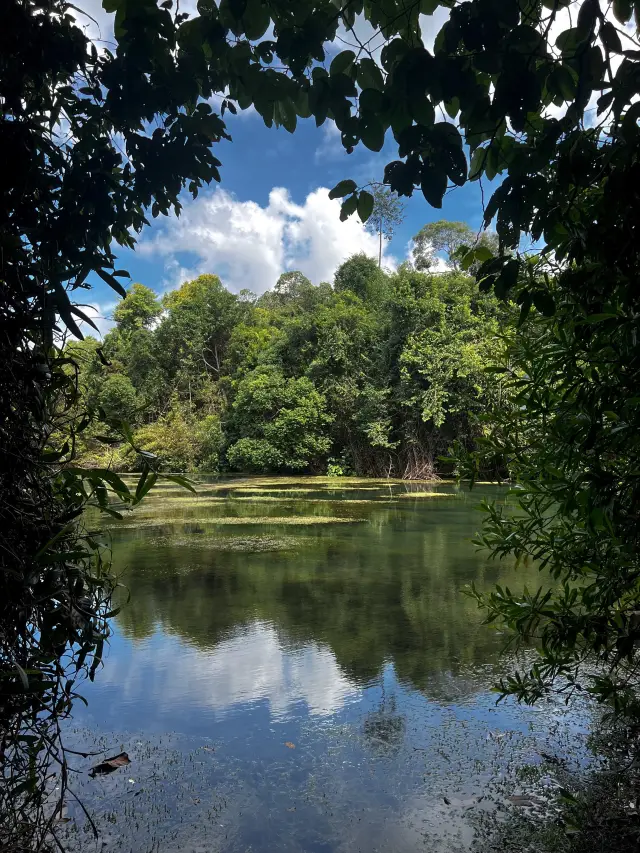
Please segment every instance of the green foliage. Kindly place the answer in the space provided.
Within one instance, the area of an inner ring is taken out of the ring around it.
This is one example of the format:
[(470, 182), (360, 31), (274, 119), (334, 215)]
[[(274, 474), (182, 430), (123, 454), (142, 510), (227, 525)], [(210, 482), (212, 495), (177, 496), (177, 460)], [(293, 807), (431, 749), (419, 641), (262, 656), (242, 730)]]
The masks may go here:
[(284, 460), (278, 448), (265, 439), (241, 438), (230, 447), (227, 454), (230, 465), (237, 470), (242, 470), (253, 473), (277, 471), (284, 467)]
[[(11, 1), (1, 4), (0, 137), (4, 163), (0, 233), (0, 391), (2, 408), (0, 495), (0, 726), (2, 730), (3, 776), (0, 807), (0, 846), (4, 849), (40, 849), (51, 841), (52, 815), (64, 804), (67, 769), (65, 753), (60, 750), (58, 718), (69, 712), (76, 693), (75, 680), (84, 673), (94, 677), (108, 633), (109, 601), (114, 583), (98, 539), (84, 533), (78, 522), (87, 503), (114, 514), (138, 500), (154, 479), (145, 465), (140, 492), (130, 489), (107, 467), (84, 471), (72, 465), (75, 451), (91, 427), (91, 413), (82, 410), (79, 399), (91, 397), (93, 377), (89, 370), (77, 388), (75, 366), (60, 348), (61, 327), (82, 338), (77, 321), (93, 324), (67, 292), (85, 288), (92, 271), (123, 297), (126, 272), (115, 268), (116, 246), (132, 246), (148, 215), (179, 208), (178, 194), (188, 183), (192, 193), (219, 174), (211, 143), (225, 135), (224, 125), (205, 102), (196, 106), (201, 90), (196, 73), (185, 73), (185, 57), (175, 38), (183, 20), (152, 3), (119, 8), (116, 31), (120, 46), (98, 52), (77, 25), (69, 4), (60, 0)], [(57, 803), (52, 802), (47, 781), (55, 770), (60, 781)], [(90, 360), (92, 346), (74, 350)], [(113, 385), (122, 392), (128, 378)], [(125, 326), (130, 321), (126, 310), (120, 314)]]
[(330, 459), (328, 460), (327, 471), (327, 476), (336, 478), (348, 476), (350, 473), (348, 466), (344, 464), (343, 460)]
[(497, 254), (498, 248), (497, 234), (485, 231), (478, 235), (465, 223), (440, 220), (426, 225), (413, 237), (414, 264), (418, 270), (429, 270), (434, 264), (438, 253), (444, 252), (448, 263), (456, 271), (460, 269), (462, 259), (461, 254), (461, 249), (481, 248), (486, 249), (485, 260)]
[[(599, 563), (601, 546), (613, 592), (627, 592), (621, 604), (606, 595), (583, 603), (609, 626), (603, 631), (565, 623), (552, 650), (562, 660), (576, 635), (583, 647), (611, 661), (610, 640), (620, 641), (620, 662), (633, 657), (636, 640), (631, 622), (636, 543), (629, 521), (630, 477), (609, 470), (618, 458), (636, 472), (633, 400), (637, 399), (635, 352), (638, 182), (638, 54), (626, 28), (638, 4), (616, 0), (611, 21), (599, 0), (539, 3), (475, 0), (405, 4), (403, 0), (336, 3), (331, 0), (201, 4), (191, 17), (167, 2), (104, 0), (106, 10), (115, 13), (115, 46), (99, 51), (88, 41), (63, 0), (7, 0), (0, 11), (3, 64), (0, 72), (1, 146), (10, 165), (3, 177), (0, 266), (2, 337), (0, 391), (7, 420), (2, 432), (2, 459), (18, 460), (0, 482), (3, 505), (2, 671), (21, 684), (15, 666), (39, 669), (38, 634), (21, 646), (23, 620), (38, 626), (45, 613), (58, 621), (66, 642), (76, 641), (71, 618), (62, 619), (53, 598), (34, 594), (36, 556), (80, 552), (73, 540), (56, 534), (88, 499), (81, 485), (104, 507), (110, 487), (124, 501), (132, 497), (106, 475), (58, 474), (91, 421), (79, 409), (72, 367), (55, 340), (58, 321), (79, 338), (78, 320), (92, 323), (69, 297), (95, 274), (123, 297), (126, 272), (116, 268), (117, 246), (131, 247), (149, 217), (180, 210), (182, 189), (196, 196), (202, 186), (221, 177), (214, 146), (229, 136), (222, 116), (253, 105), (266, 124), (294, 132), (299, 118), (334, 119), (347, 152), (361, 144), (376, 152), (393, 136), (399, 157), (385, 167), (384, 184), (401, 197), (418, 190), (437, 209), (448, 189), (482, 177), (502, 179), (486, 205), (484, 226), (495, 220), (501, 256), (469, 258), (483, 288), (519, 302), (523, 324), (531, 311), (546, 317), (569, 367), (559, 380), (566, 423), (574, 425), (575, 438), (554, 436), (517, 452), (517, 467), (533, 506), (539, 492), (556, 501), (569, 536), (554, 539), (548, 564), (570, 567), (568, 596), (575, 592), (573, 539), (585, 530), (585, 555)], [(198, 409), (213, 414), (232, 330), (239, 320), (223, 289), (201, 285), (210, 331), (203, 324), (185, 347), (179, 338), (191, 322), (177, 304), (174, 334), (164, 331), (172, 348), (148, 346), (162, 340), (126, 312), (108, 345), (125, 355), (143, 347), (137, 374), (127, 373), (139, 399), (161, 413), (160, 377)], [(376, 349), (361, 363), (343, 364), (331, 391), (357, 425), (354, 404), (384, 425), (384, 389), (363, 382), (372, 366), (385, 367)], [(551, 428), (539, 409), (556, 370), (555, 347), (542, 346), (535, 362), (522, 357), (522, 381), (533, 383), (523, 401), (524, 433)], [(366, 49), (341, 51), (325, 70), (326, 46), (361, 13), (382, 47), (379, 64)], [(314, 334), (328, 335), (329, 323), (306, 324), (300, 315), (285, 332), (288, 353), (298, 339), (304, 346), (301, 362), (310, 373)], [(367, 191), (341, 183), (342, 217), (369, 212)], [(420, 12), (432, 16), (441, 5), (450, 11), (429, 52), (421, 39)], [(545, 246), (539, 268), (514, 255), (524, 235)], [(86, 577), (93, 555), (54, 561), (68, 588), (80, 563)], [(546, 483), (549, 451), (568, 484), (559, 490)], [(89, 608), (97, 620), (105, 584), (95, 582)], [(520, 550), (536, 555), (534, 537), (522, 534)], [(568, 7), (571, 27), (557, 34), (557, 23)], [(190, 385), (195, 365), (205, 365), (197, 388)], [(350, 310), (339, 304), (338, 338)], [(82, 649), (97, 652), (99, 642), (87, 634)], [(544, 525), (545, 512), (535, 509), (533, 527)], [(332, 355), (321, 353), (318, 366), (321, 376)], [(621, 689), (604, 686), (599, 695), (619, 696)], [(457, 122), (435, 120), (442, 108)], [(396, 356), (402, 339), (392, 330)], [(62, 428), (52, 424), (63, 409)], [(286, 370), (291, 356), (280, 350)]]
[(104, 338), (109, 365), (102, 364), (91, 340), (69, 346), (77, 357), (83, 352), (80, 374), (81, 408), (101, 407), (108, 422), (93, 424), (80, 443), (82, 463), (94, 465), (110, 458), (115, 466), (136, 467), (137, 454), (110, 446), (106, 456), (98, 441), (126, 411), (134, 433), (134, 445), (160, 456), (164, 469), (190, 471), (229, 468), (253, 472), (325, 471), (330, 464), (358, 474), (432, 476), (453, 438), (472, 448), (481, 431), (471, 426), (468, 414), (484, 410), (493, 390), (484, 371), (498, 326), (497, 304), (492, 298), (479, 295), (472, 279), (463, 275), (424, 275), (405, 265), (392, 277), (380, 270), (374, 260), (358, 254), (340, 266), (333, 289), (325, 284), (315, 286), (299, 272), (283, 273), (273, 289), (254, 301), (227, 292), (215, 276), (203, 276), (166, 295), (164, 313), (153, 329), (123, 330), (119, 325)]
[(109, 421), (121, 420), (130, 421), (135, 413), (137, 401), (135, 388), (128, 377), (120, 374), (112, 374), (106, 378), (100, 389), (99, 404)]
[(315, 470), (329, 449), (330, 441), (324, 430), (332, 419), (326, 410), (326, 401), (307, 377), (286, 379), (277, 368), (265, 368), (251, 373), (239, 381), (230, 415), (230, 434), (242, 434), (242, 438), (232, 444), (227, 453), (230, 464), (237, 469), (255, 472)]
[(135, 432), (135, 444), (154, 454), (162, 459), (162, 463), (167, 470), (178, 471), (190, 471), (194, 470), (199, 448), (196, 440), (195, 431), (188, 415), (175, 397), (167, 413), (161, 417), (154, 423), (140, 428)]
[(363, 253), (353, 256), (343, 263), (335, 273), (334, 282), (334, 289), (339, 292), (349, 291), (364, 300), (379, 301), (384, 295), (387, 278), (380, 270), (375, 261)]
[[(402, 381), (406, 391), (406, 405), (419, 405), (423, 422), (433, 421), (436, 428), (459, 417), (466, 418), (471, 412), (480, 410), (490, 393), (492, 382), (486, 371), (492, 360), (495, 345), (490, 321), (472, 314), (467, 305), (457, 305), (447, 311), (438, 306), (432, 315), (432, 321), (427, 329), (409, 336), (399, 361)], [(497, 334), (497, 323), (492, 330)]]
[(212, 473), (218, 470), (221, 452), (224, 445), (224, 437), (219, 416), (210, 414), (205, 416), (201, 421), (197, 422), (195, 430), (196, 434), (196, 441), (198, 446), (197, 467), (205, 472)]
[(115, 308), (113, 317), (119, 329), (124, 332), (140, 328), (148, 328), (157, 319), (161, 312), (161, 307), (154, 292), (140, 283), (134, 283), (128, 290), (125, 298)]
[(218, 378), (221, 374), (232, 329), (246, 314), (250, 306), (225, 289), (217, 276), (203, 275), (166, 295), (164, 304), (167, 314), (157, 331), (156, 339), (158, 360), (167, 375), (173, 378), (177, 388), (182, 391), (187, 390), (192, 398), (205, 399), (207, 391), (206, 386), (191, 389), (185, 388), (189, 374)]
[[(640, 636), (640, 597), (636, 523), (639, 413), (636, 380), (636, 317), (626, 295), (624, 303), (614, 285), (615, 273), (609, 273), (607, 302), (594, 301), (589, 311), (582, 287), (558, 304), (554, 316), (529, 318), (514, 334), (506, 338), (499, 376), (510, 403), (495, 409), (483, 456), (499, 455), (518, 484), (516, 495), (521, 511), (513, 515), (498, 505), (489, 505), (481, 541), (497, 558), (512, 553), (520, 559), (531, 557), (552, 575), (552, 587), (531, 590), (519, 598), (501, 589), (484, 599), (491, 621), (505, 625), (518, 640), (536, 643), (540, 654), (531, 669), (504, 681), (500, 690), (531, 702), (558, 685), (571, 691), (588, 689), (617, 711), (637, 709), (638, 678), (636, 649)], [(560, 273), (585, 286), (589, 281), (575, 269)], [(484, 461), (478, 456), (464, 462), (463, 471), (473, 477), (473, 466)], [(605, 284), (599, 276), (598, 290)]]

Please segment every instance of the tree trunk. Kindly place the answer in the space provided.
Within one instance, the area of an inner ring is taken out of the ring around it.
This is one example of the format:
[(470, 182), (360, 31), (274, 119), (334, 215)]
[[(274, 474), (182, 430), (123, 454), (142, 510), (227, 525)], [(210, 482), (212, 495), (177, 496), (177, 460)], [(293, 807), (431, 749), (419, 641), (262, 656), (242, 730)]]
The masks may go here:
[(378, 263), (379, 269), (381, 266), (382, 244), (382, 226), (380, 226), (379, 233), (379, 259)]

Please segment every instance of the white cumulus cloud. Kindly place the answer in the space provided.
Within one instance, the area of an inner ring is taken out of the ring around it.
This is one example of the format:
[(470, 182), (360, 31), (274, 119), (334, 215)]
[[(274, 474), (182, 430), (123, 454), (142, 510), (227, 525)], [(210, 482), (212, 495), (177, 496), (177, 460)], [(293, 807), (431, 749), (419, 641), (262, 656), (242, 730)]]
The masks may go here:
[[(302, 205), (294, 203), (287, 189), (274, 187), (265, 208), (253, 201), (241, 201), (225, 190), (215, 189), (186, 204), (180, 217), (171, 216), (157, 232), (140, 242), (139, 251), (146, 256), (158, 255), (164, 258), (167, 286), (173, 286), (202, 273), (218, 273), (227, 287), (236, 292), (246, 287), (258, 294), (273, 287), (281, 273), (295, 269), (302, 271), (312, 282), (331, 281), (338, 266), (351, 255), (362, 252), (377, 258), (377, 238), (367, 232), (355, 214), (345, 222), (339, 220), (340, 201), (328, 199), (328, 189), (320, 187), (308, 194)], [(392, 257), (383, 254), (383, 261), (390, 267), (395, 263)]]

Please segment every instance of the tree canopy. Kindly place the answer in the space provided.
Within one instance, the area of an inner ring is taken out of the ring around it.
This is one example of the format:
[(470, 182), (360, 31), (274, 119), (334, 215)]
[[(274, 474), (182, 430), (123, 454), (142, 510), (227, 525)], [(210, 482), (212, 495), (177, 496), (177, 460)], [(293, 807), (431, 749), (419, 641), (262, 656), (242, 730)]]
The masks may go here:
[(105, 445), (104, 439), (125, 415), (134, 433), (134, 445), (157, 454), (169, 470), (324, 473), (330, 470), (374, 475), (425, 476), (440, 467), (439, 457), (455, 439), (471, 450), (482, 430), (471, 426), (470, 413), (486, 409), (492, 392), (484, 372), (503, 316), (494, 297), (478, 295), (473, 279), (464, 274), (425, 275), (407, 266), (390, 275), (379, 269), (374, 259), (356, 254), (337, 270), (333, 287), (313, 284), (296, 271), (281, 276), (274, 289), (251, 301), (227, 291), (216, 276), (203, 275), (164, 296), (164, 313), (153, 329), (130, 329), (129, 298), (136, 307), (142, 291), (152, 292), (138, 284), (131, 286), (113, 330), (106, 335), (101, 350), (109, 357), (106, 364), (100, 360), (97, 342), (68, 345), (80, 368), (78, 411), (90, 410), (102, 413), (79, 439), (80, 463), (134, 471), (142, 461), (128, 442), (114, 444), (116, 431)]
[(496, 235), (491, 232), (485, 231), (478, 235), (465, 223), (440, 220), (426, 225), (413, 237), (413, 246), (414, 262), (417, 269), (422, 270), (429, 270), (436, 262), (437, 253), (444, 252), (448, 263), (453, 269), (458, 270), (467, 251), (483, 247), (487, 249), (487, 257), (497, 255), (498, 248)]

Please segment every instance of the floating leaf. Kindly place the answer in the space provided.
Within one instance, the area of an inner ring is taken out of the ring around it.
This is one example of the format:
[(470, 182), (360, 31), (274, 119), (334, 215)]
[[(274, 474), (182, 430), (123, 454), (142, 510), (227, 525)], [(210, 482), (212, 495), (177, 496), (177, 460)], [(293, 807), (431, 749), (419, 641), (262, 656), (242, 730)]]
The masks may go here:
[(131, 762), (127, 753), (123, 752), (119, 754), (103, 761), (92, 768), (89, 775), (94, 778), (97, 775), (106, 775), (111, 773), (121, 767), (129, 765)]

